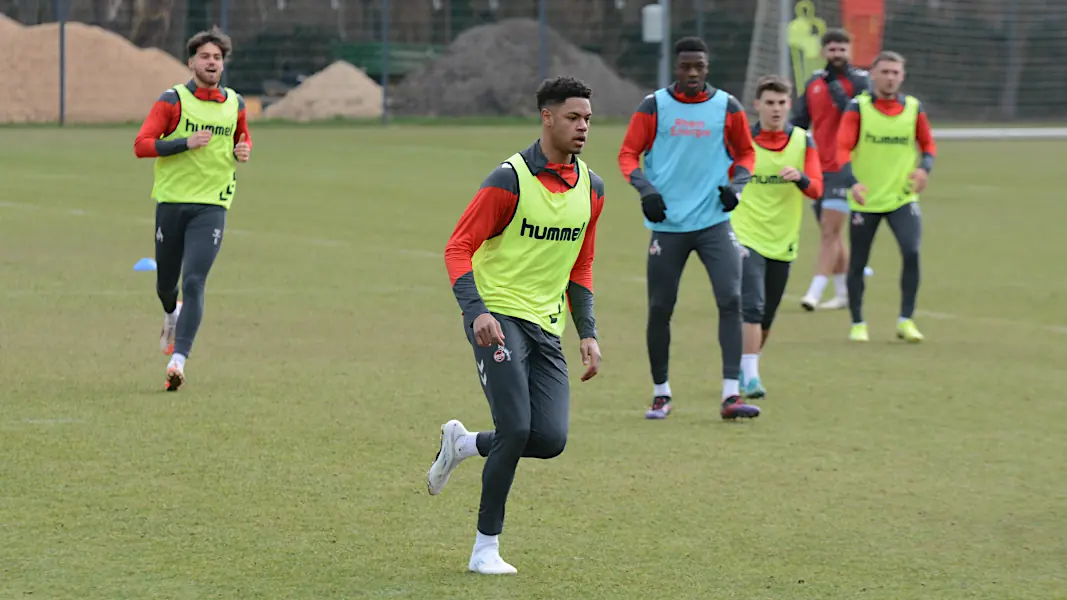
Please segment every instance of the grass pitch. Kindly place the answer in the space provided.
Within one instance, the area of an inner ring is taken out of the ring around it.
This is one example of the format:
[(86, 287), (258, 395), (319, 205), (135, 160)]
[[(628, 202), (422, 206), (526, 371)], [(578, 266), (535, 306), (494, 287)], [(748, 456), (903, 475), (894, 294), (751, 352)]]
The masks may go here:
[(718, 418), (719, 362), (712, 291), (694, 255), (687, 270), (674, 320), (671, 379), (677, 412), (664, 423), (641, 418), (651, 395), (644, 344), (646, 235), (636, 197), (614, 166), (623, 127), (595, 126), (585, 158), (607, 183), (607, 202), (599, 229), (595, 284), (604, 363), (600, 377), (581, 385), (575, 330), (564, 334), (573, 377), (572, 431), (567, 452), (551, 462), (522, 461), (512, 495), (501, 551), (521, 572), (513, 578), (482, 578), (464, 572), (473, 540), (480, 481), (480, 459), (463, 464), (441, 497), (427, 497), (423, 475), (436, 450), (439, 424), (455, 416), (474, 431), (492, 426), (440, 255), (446, 239), (482, 179), (498, 162), (535, 139), (536, 129), (515, 126), (318, 129), (259, 128), (251, 164), (243, 165), (219, 260), (209, 279), (206, 312), (181, 393), (165, 395), (154, 275), (130, 270), (137, 258), (153, 255), (151, 163), (132, 157), (133, 129), (0, 129), (0, 583), (0, 598), (449, 598), (1038, 599), (1067, 598), (1067, 407), (1058, 396), (1067, 386), (1063, 223), (1067, 220), (1058, 174), (1067, 143), (945, 143), (924, 199), (923, 275), (917, 320), (928, 341), (915, 347), (893, 341), (899, 259), (888, 227), (880, 230), (866, 304), (872, 343), (849, 345), (847, 311), (804, 314), (796, 302), (810, 280), (817, 242), (810, 212), (790, 288), (760, 369), (770, 394), (757, 421), (727, 425)]

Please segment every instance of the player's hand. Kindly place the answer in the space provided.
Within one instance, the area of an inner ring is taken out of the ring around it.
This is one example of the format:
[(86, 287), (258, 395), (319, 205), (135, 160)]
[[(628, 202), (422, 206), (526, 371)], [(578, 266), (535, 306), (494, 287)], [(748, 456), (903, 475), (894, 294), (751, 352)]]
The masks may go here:
[(196, 149), (207, 145), (213, 135), (211, 131), (206, 129), (198, 131), (191, 136), (187, 138), (187, 147), (190, 149)]
[(246, 142), (247, 134), (242, 133), (240, 138), (234, 149), (234, 154), (238, 162), (246, 162), (250, 159), (251, 146)]
[(868, 190), (862, 183), (855, 183), (851, 188), (853, 198), (860, 206), (864, 206), (866, 203), (866, 199), (865, 197)]
[(489, 313), (484, 313), (475, 318), (473, 325), (474, 336), (477, 344), (482, 347), (488, 347), (492, 345), (504, 345), (504, 336), (499, 322)]
[(928, 177), (928, 173), (925, 169), (917, 168), (909, 175), (909, 179), (912, 183), (912, 191), (917, 194), (922, 192), (926, 188)]
[(598, 375), (601, 361), (601, 354), (597, 340), (593, 338), (586, 338), (581, 340), (580, 345), (582, 364), (587, 367), (585, 372), (581, 378), (582, 383)]
[(796, 168), (786, 166), (779, 172), (779, 176), (783, 178), (786, 181), (792, 182), (796, 182), (800, 181), (802, 174)]
[(641, 197), (642, 210), (646, 218), (651, 222), (658, 223), (666, 220), (666, 206), (661, 194), (657, 192), (653, 192), (649, 194)]
[(720, 200), (724, 208), (725, 212), (730, 212), (738, 206), (740, 199), (730, 186), (718, 186)]

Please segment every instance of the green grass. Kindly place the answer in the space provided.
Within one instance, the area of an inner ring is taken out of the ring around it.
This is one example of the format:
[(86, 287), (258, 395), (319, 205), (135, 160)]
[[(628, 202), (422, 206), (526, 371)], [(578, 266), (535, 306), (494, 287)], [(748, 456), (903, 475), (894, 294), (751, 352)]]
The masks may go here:
[(850, 346), (846, 312), (805, 314), (796, 305), (810, 278), (816, 238), (807, 216), (800, 257), (761, 369), (770, 394), (757, 421), (726, 425), (718, 418), (719, 360), (711, 289), (695, 256), (688, 267), (675, 316), (672, 373), (677, 413), (663, 423), (642, 420), (650, 392), (644, 343), (646, 234), (635, 196), (614, 167), (621, 127), (595, 129), (585, 158), (606, 179), (608, 199), (599, 230), (595, 288), (604, 362), (599, 378), (579, 384), (574, 328), (565, 332), (574, 385), (570, 446), (558, 460), (521, 462), (502, 538), (503, 556), (521, 570), (515, 578), (480, 578), (465, 573), (478, 509), (480, 459), (463, 464), (441, 497), (427, 497), (423, 480), (444, 420), (460, 417), (473, 431), (491, 426), (440, 254), (458, 216), (490, 168), (535, 137), (535, 129), (512, 128), (264, 129), (255, 137), (254, 161), (244, 166), (222, 253), (209, 280), (207, 310), (180, 394), (162, 393), (164, 358), (157, 350), (160, 313), (152, 274), (132, 272), (133, 262), (152, 253), (151, 162), (132, 157), (133, 129), (0, 129), (0, 598), (444, 598), (1039, 599), (1066, 598), (1067, 406), (1063, 402), (1067, 280), (1060, 274), (1066, 209), (1058, 179), (1066, 143), (944, 143), (923, 207), (925, 232), (919, 322), (928, 342), (910, 347), (893, 341), (899, 259), (887, 228), (877, 240), (866, 306), (873, 342)]

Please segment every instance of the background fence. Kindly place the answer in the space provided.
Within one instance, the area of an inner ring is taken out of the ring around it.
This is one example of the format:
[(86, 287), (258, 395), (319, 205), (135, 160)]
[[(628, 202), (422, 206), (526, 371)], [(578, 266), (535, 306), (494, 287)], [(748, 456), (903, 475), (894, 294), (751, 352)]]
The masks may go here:
[[(621, 0), (0, 0), (0, 58), (0, 76), (10, 82), (0, 97), (0, 122), (51, 121), (84, 122), (140, 119), (163, 88), (186, 79), (184, 41), (194, 33), (217, 23), (234, 38), (235, 52), (227, 67), (226, 83), (246, 96), (254, 115), (302, 120), (337, 116), (378, 117), (384, 108), (389, 116), (516, 115), (532, 113), (532, 92), (543, 75), (575, 74), (593, 85), (597, 114), (625, 117), (643, 96), (660, 84), (661, 45), (643, 40), (642, 13), (649, 1)], [(848, 23), (859, 44), (876, 41), (909, 57), (907, 90), (919, 96), (935, 119), (974, 121), (1067, 121), (1067, 1), (1057, 0), (851, 0), (872, 8), (883, 17)], [(747, 99), (753, 81), (763, 74), (783, 71), (798, 83), (819, 66), (817, 36), (827, 27), (842, 26), (842, 0), (672, 0), (669, 4), (669, 36), (699, 35), (711, 46), (711, 82)], [(359, 69), (335, 68), (323, 71), (339, 60)], [(293, 88), (305, 85), (303, 98)]]

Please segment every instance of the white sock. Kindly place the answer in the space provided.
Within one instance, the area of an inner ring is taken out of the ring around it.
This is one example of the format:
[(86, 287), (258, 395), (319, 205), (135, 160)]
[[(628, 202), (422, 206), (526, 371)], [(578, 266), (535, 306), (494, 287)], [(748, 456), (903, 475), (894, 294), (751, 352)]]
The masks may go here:
[(671, 396), (671, 390), (668, 382), (665, 382), (661, 384), (654, 384), (654, 396)]
[(173, 353), (171, 359), (170, 364), (183, 368), (186, 361), (187, 357), (183, 355), (178, 353)]
[(741, 364), (742, 371), (746, 380), (759, 379), (758, 363), (759, 359), (759, 354), (746, 354), (742, 356)]
[(847, 296), (847, 276), (843, 273), (833, 275), (833, 281), (837, 296), (843, 298)]
[(824, 275), (815, 275), (813, 278), (806, 297), (813, 298), (817, 300), (821, 298), (825, 288), (828, 282), (828, 278)]
[(476, 536), (476, 539), (473, 550), (474, 554), (484, 551), (498, 551), (499, 545), (498, 535), (491, 536), (483, 534), (479, 531)]
[(738, 379), (723, 379), (723, 393), (722, 398), (725, 400), (731, 397), (740, 395), (740, 385)]
[(902, 317), (898, 317), (898, 324), (900, 324), (904, 322), (910, 320), (906, 318), (901, 316)]
[(459, 438), (456, 445), (456, 451), (460, 458), (463, 459), (479, 455), (477, 447), (477, 432), (473, 432)]

